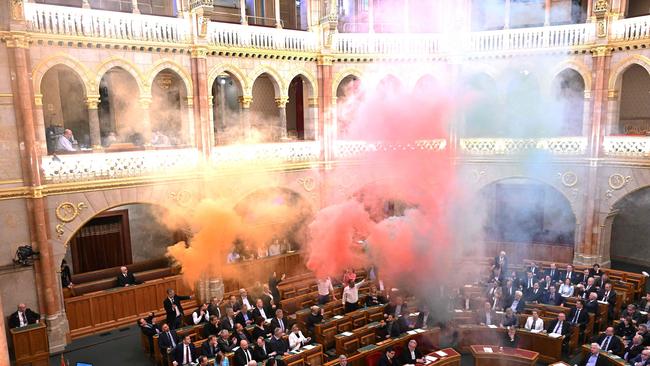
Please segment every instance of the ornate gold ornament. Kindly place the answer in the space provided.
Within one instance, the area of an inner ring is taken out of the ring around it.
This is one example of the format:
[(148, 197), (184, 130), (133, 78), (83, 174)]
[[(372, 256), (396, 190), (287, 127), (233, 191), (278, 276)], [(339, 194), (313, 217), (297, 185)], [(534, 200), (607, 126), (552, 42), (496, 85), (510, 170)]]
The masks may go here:
[(609, 10), (609, 1), (607, 0), (596, 0), (593, 10), (594, 14), (599, 15), (599, 14), (603, 14)]
[(276, 106), (279, 108), (285, 108), (287, 103), (288, 103), (289, 99), (288, 97), (281, 97), (279, 98), (275, 98)]
[(64, 234), (65, 223), (71, 222), (77, 218), (80, 214), (82, 210), (88, 207), (84, 202), (81, 202), (76, 205), (70, 202), (62, 202), (57, 206), (55, 210), (55, 214), (60, 223), (57, 224), (55, 228), (57, 234), (59, 238)]
[(12, 20), (24, 20), (24, 5), (23, 0), (12, 0), (11, 5), (11, 14)]
[(253, 100), (253, 97), (251, 96), (242, 96), (238, 98), (240, 99), (239, 100), (241, 107), (245, 109), (249, 109)]
[(557, 173), (560, 178), (561, 183), (566, 187), (574, 187), (578, 182), (578, 177), (576, 173), (571, 171), (570, 171), (562, 173)]
[(316, 182), (314, 178), (312, 177), (304, 177), (302, 178), (298, 178), (297, 181), (303, 188), (305, 191), (310, 192), (314, 190), (316, 186)]

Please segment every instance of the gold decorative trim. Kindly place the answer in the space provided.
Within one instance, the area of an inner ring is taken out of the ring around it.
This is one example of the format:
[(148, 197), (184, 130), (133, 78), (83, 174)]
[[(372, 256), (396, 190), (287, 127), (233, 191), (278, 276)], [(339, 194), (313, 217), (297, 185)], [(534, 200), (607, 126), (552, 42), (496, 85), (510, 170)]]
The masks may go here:
[(607, 190), (605, 195), (608, 200), (612, 198), (615, 191), (619, 190), (625, 187), (631, 180), (631, 176), (626, 176), (616, 173), (609, 176), (608, 180), (608, 184), (610, 188)]
[(76, 205), (70, 202), (62, 202), (57, 206), (55, 210), (55, 214), (57, 218), (60, 222), (56, 225), (55, 230), (59, 238), (61, 238), (65, 232), (65, 224), (74, 221), (80, 214), (82, 210), (88, 207), (84, 202), (80, 202)]
[(289, 102), (289, 98), (287, 97), (282, 97), (278, 98), (275, 98), (275, 102), (277, 107), (280, 108), (285, 108), (287, 103)]

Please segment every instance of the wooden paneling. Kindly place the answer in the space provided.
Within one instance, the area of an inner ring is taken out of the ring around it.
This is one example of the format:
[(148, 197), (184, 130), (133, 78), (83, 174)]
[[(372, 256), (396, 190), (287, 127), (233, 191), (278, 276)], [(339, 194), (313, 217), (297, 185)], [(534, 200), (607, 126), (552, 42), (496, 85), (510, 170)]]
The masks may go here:
[(524, 259), (539, 260), (547, 260), (551, 258), (553, 261), (571, 263), (573, 263), (574, 247), (565, 245), (515, 243), (497, 242), (489, 242), (484, 245), (485, 255), (489, 255), (493, 256), (499, 253), (500, 250), (506, 251), (509, 259), (509, 263), (521, 263)]
[(47, 327), (43, 324), (36, 324), (25, 327), (10, 329), (17, 366), (27, 365), (34, 366), (45, 366), (49, 365), (49, 344), (47, 334)]

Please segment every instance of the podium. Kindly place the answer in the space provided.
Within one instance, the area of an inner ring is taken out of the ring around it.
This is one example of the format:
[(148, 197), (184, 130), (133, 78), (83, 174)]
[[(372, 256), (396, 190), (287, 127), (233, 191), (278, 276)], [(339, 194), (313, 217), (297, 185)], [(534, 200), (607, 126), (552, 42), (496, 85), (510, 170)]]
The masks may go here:
[(49, 366), (49, 345), (46, 326), (42, 323), (38, 323), (23, 327), (10, 329), (16, 362), (16, 366), (30, 365), (33, 366)]

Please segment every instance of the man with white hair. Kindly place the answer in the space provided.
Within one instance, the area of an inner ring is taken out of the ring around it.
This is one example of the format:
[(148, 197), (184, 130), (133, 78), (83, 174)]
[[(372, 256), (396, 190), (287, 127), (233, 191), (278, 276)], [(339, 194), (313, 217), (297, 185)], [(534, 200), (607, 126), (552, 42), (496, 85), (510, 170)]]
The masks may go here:
[(650, 350), (646, 349), (644, 349), (637, 357), (630, 361), (631, 364), (635, 366), (645, 366), (650, 365)]
[(133, 274), (129, 272), (127, 267), (123, 265), (120, 269), (121, 273), (117, 277), (117, 281), (118, 287), (126, 287), (134, 285), (137, 283), (135, 278)]
[(347, 364), (348, 364), (346, 355), (342, 355), (344, 354), (340, 355), (338, 359), (339, 363), (340, 366), (347, 366)]
[(400, 356), (400, 363), (404, 365), (409, 364), (423, 364), (424, 362), (423, 356), (421, 352), (417, 348), (417, 341), (413, 339), (410, 340), (405, 348), (402, 352)]
[(643, 341), (643, 336), (638, 334), (634, 336), (632, 340), (625, 349), (623, 358), (627, 361), (630, 361), (637, 357), (642, 352), (644, 348)]
[(524, 306), (525, 304), (522, 298), (524, 294), (520, 291), (516, 291), (515, 294), (512, 304), (509, 307), (516, 313), (520, 313), (524, 310)]
[(598, 343), (592, 343), (590, 346), (590, 352), (585, 358), (579, 366), (604, 366), (608, 364), (608, 363), (604, 357), (600, 357), (600, 347)]

